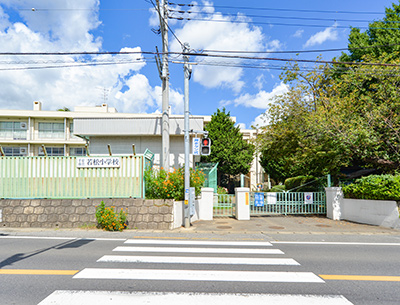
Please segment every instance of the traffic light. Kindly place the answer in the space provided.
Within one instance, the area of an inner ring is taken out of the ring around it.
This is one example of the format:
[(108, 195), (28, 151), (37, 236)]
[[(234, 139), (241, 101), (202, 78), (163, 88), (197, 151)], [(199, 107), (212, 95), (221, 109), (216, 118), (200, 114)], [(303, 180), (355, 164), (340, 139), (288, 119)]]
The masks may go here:
[(203, 138), (201, 141), (201, 155), (210, 155), (211, 151), (211, 140), (208, 138)]

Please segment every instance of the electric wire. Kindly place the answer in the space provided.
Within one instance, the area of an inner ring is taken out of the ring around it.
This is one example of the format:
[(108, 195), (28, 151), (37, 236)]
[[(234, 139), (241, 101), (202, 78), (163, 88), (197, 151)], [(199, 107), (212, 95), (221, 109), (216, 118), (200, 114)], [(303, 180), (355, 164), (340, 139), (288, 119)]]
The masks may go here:
[[(303, 17), (291, 16), (287, 16), (255, 15), (247, 14), (243, 16), (245, 17), (252, 18), (258, 18), (279, 19), (300, 20), (319, 21), (346, 22), (358, 22), (369, 23), (372, 21), (370, 20), (350, 19), (328, 18)], [(170, 12), (181, 14), (189, 14), (209, 15), (213, 16), (213, 13), (203, 12), (181, 11), (182, 10), (169, 9)], [(388, 21), (385, 23), (400, 23), (400, 21)], [(230, 17), (233, 15), (229, 15), (221, 14), (222, 17)]]
[[(175, 19), (181, 21), (199, 21), (204, 22), (227, 23), (248, 24), (263, 25), (286, 26), (304, 27), (321, 28), (325, 28), (329, 27), (343, 29), (348, 29), (352, 28), (351, 26), (339, 25), (335, 24), (335, 25), (310, 24), (288, 23), (264, 22), (253, 21), (243, 20), (237, 20), (217, 19), (195, 18), (173, 17), (171, 15), (170, 19)], [(400, 30), (400, 28), (388, 27), (380, 27), (360, 26), (355, 27), (360, 29), (393, 30)]]
[[(215, 5), (201, 4), (195, 3), (197, 4), (191, 4), (179, 3), (169, 2), (168, 5), (176, 5), (182, 7), (195, 7), (216, 8), (233, 9), (237, 10), (241, 9), (246, 10), (255, 10), (259, 11), (262, 10), (269, 11), (292, 12), (316, 13), (343, 14), (364, 14), (377, 15), (375, 14), (383, 15), (386, 13), (384, 12), (350, 11), (330, 10), (322, 10), (300, 9), (277, 8), (255, 7), (237, 6)], [(399, 15), (396, 13), (389, 13), (392, 14)]]

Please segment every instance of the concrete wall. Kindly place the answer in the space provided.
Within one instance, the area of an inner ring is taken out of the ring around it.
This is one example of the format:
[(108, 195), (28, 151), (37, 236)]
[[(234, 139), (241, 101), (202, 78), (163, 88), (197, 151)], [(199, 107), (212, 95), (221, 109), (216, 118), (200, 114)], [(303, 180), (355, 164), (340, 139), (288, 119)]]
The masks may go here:
[(95, 216), (96, 208), (103, 200), (107, 206), (115, 206), (118, 212), (122, 208), (128, 208), (128, 228), (135, 229), (143, 229), (166, 230), (173, 228), (173, 200), (154, 200), (132, 199), (85, 199), (63, 200), (40, 199), (38, 200), (0, 200), (0, 226), (5, 227), (24, 227), (47, 228), (78, 228), (87, 225), (93, 225), (97, 224)]
[[(191, 223), (200, 220), (213, 220), (213, 188), (203, 188), (200, 197), (195, 200), (195, 211), (190, 220)], [(174, 201), (174, 211), (173, 213), (174, 217), (173, 228), (178, 228), (184, 225), (183, 209), (184, 201)]]
[(336, 220), (347, 220), (365, 224), (376, 225), (391, 228), (400, 229), (399, 209), (395, 201), (372, 200), (356, 199), (347, 199), (343, 198), (343, 193), (341, 188), (336, 187), (334, 188), (326, 188), (327, 196), (327, 217)]

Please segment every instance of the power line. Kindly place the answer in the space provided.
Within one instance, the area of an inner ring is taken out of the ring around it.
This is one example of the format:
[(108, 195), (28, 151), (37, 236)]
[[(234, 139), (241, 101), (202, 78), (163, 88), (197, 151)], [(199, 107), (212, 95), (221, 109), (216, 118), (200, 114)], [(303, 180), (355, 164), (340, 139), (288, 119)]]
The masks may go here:
[(104, 66), (122, 64), (135, 64), (139, 62), (111, 62), (107, 63), (105, 62), (103, 63), (83, 63), (79, 64), (63, 65), (43, 66), (25, 67), (5, 68), (0, 68), (0, 71), (4, 71), (25, 70), (34, 70), (44, 69), (65, 68), (81, 67), (86, 66)]
[[(257, 7), (239, 6), (228, 6), (200, 4), (191, 4), (177, 3), (169, 2), (170, 5), (176, 5), (182, 7), (205, 7), (205, 8), (209, 7), (216, 8), (233, 9), (237, 10), (241, 9), (246, 10), (254, 10), (261, 11), (259, 10), (271, 11), (292, 12), (315, 13), (319, 13), (342, 14), (364, 14), (364, 15), (368, 14), (372, 15), (376, 14), (383, 15), (386, 13), (384, 12), (373, 12), (351, 11), (329, 10), (321, 10), (299, 9), (276, 8)], [(392, 14), (399, 15), (396, 13), (390, 13)]]
[[(258, 18), (279, 19), (300, 20), (321, 21), (325, 21), (340, 22), (338, 21), (347, 22), (361, 22), (365, 23), (366, 22), (370, 24), (371, 20), (349, 19), (327, 18), (304, 17), (288, 16), (276, 16), (256, 15), (252, 15), (246, 14), (245, 17), (254, 18)], [(168, 11), (183, 14), (189, 14), (189, 15), (193, 13), (195, 14), (208, 15), (213, 15), (213, 13), (204, 12), (198, 13), (200, 12), (184, 11), (172, 9), (171, 9)], [(400, 23), (400, 21), (387, 21), (387, 23)], [(232, 15), (228, 15), (220, 14), (224, 17), (225, 16), (230, 16)], [(181, 17), (176, 17), (179, 18)]]
[[(234, 23), (243, 24), (243, 23), (247, 24), (264, 25), (285, 26), (308, 27), (319, 28), (323, 28), (330, 27), (335, 28), (348, 29), (352, 26), (330, 25), (305, 24), (291, 23), (283, 23), (269, 22), (247, 21), (243, 20), (219, 19), (194, 18), (176, 17), (170, 16), (169, 19), (174, 19), (182, 21), (200, 21), (204, 22), (227, 23)], [(393, 30), (399, 30), (400, 28), (379, 27), (359, 26), (355, 28), (364, 29), (372, 29)]]

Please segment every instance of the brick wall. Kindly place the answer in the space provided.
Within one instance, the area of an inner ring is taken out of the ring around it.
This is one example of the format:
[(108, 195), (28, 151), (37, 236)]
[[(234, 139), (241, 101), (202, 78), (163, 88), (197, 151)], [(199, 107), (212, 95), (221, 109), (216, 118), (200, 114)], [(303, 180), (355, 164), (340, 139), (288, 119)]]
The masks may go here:
[(23, 227), (46, 228), (77, 228), (85, 226), (97, 224), (95, 216), (96, 208), (103, 200), (107, 206), (115, 206), (118, 213), (121, 208), (128, 209), (127, 214), (128, 228), (163, 230), (173, 229), (173, 200), (155, 200), (133, 199), (78, 199), (58, 200), (46, 199), (24, 200), (0, 200), (0, 227)]

